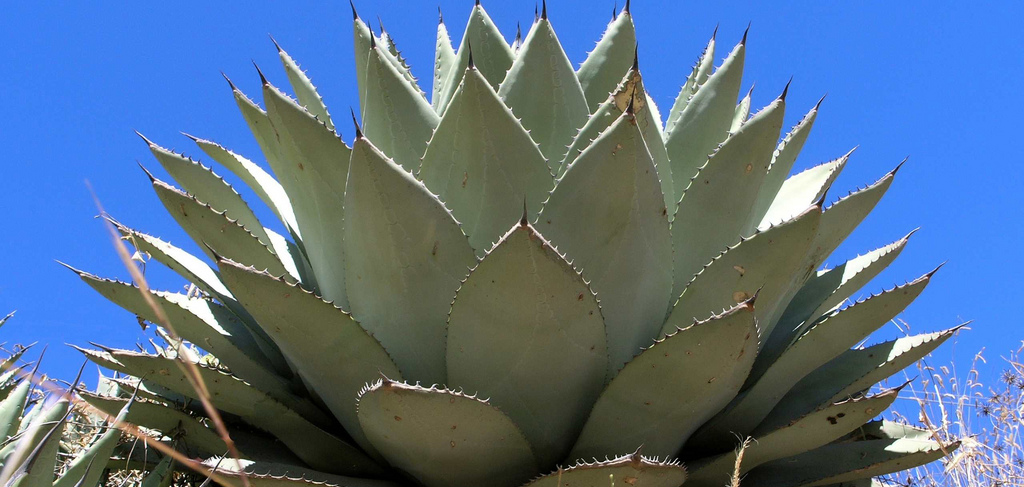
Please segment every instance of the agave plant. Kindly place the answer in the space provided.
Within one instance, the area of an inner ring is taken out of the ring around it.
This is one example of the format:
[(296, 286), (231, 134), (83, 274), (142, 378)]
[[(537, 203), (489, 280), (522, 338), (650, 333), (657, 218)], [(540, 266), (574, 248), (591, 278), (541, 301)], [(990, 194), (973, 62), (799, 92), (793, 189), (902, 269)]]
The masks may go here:
[[(738, 472), (749, 486), (870, 485), (871, 477), (929, 462), (957, 447), (936, 443), (925, 432), (873, 420), (895, 400), (898, 390), (871, 387), (924, 356), (950, 336), (953, 330), (904, 338), (861, 349), (855, 347), (906, 307), (927, 285), (933, 273), (846, 306), (847, 301), (901, 253), (909, 236), (830, 269), (817, 270), (885, 194), (897, 170), (824, 208), (825, 195), (851, 154), (789, 176), (819, 111), (816, 105), (783, 137), (786, 91), (752, 117), (750, 94), (739, 101), (747, 35), (715, 70), (716, 39), (713, 35), (668, 113), (666, 124), (643, 85), (628, 1), (578, 70), (573, 69), (543, 9), (525, 37), (508, 44), (478, 1), (457, 50), (441, 20), (429, 100), (388, 33), (376, 34), (354, 14), (354, 41), (360, 115), (349, 147), (310, 80), (286, 52), (277, 47), (295, 97), (262, 79), (263, 108), (230, 86), (269, 168), (206, 139), (191, 137), (204, 153), (248, 186), (279, 219), (283, 234), (266, 227), (228, 182), (202, 163), (147, 141), (154, 156), (182, 189), (149, 175), (160, 201), (212, 262), (110, 219), (140, 254), (164, 264), (195, 286), (189, 293), (151, 292), (180, 337), (198, 348), (184, 356), (174, 346), (151, 353), (103, 348), (82, 351), (90, 360), (121, 374), (108, 394), (86, 394), (85, 399), (107, 412), (120, 410), (137, 387), (140, 400), (127, 419), (163, 433), (177, 448), (253, 485), (600, 486), (721, 486)], [(229, 446), (215, 434), (175, 359), (194, 361), (243, 458), (220, 458)], [(134, 285), (76, 271), (91, 287), (141, 318), (166, 327)], [(739, 462), (736, 446), (752, 437)]]

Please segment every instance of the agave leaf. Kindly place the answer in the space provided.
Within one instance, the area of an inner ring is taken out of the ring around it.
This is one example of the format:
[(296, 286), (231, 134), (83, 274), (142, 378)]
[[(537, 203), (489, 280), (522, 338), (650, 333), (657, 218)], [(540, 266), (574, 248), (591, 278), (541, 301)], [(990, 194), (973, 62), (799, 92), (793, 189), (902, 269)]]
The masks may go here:
[(716, 412), (729, 403), (742, 385), (755, 357), (757, 333), (754, 317), (754, 302), (748, 301), (720, 315), (667, 336), (640, 354), (625, 366), (601, 394), (569, 458), (573, 459), (599, 457), (610, 452), (625, 451), (643, 446), (645, 451), (664, 457), (675, 455), (693, 432)]
[(386, 60), (385, 50), (378, 47), (370, 48), (368, 60), (366, 78), (365, 104), (362, 112), (363, 134), (383, 152), (398, 162), (408, 171), (414, 171), (418, 166), (427, 144), (439, 122), (438, 115), (422, 95), (409, 85), (396, 68)]
[(18, 432), (20, 422), (19, 421), (23, 414), (26, 402), (31, 389), (32, 384), (30, 380), (23, 379), (17, 383), (14, 387), (0, 403), (0, 429), (0, 436), (0, 444), (4, 443)]
[(594, 49), (589, 54), (576, 73), (585, 96), (588, 105), (593, 112), (616, 88), (625, 73), (629, 70), (633, 62), (637, 46), (635, 29), (631, 15), (627, 10), (609, 23), (604, 33)]
[[(264, 84), (263, 91), (269, 120), (277, 136), (280, 152), (288, 162), (288, 172), (280, 171), (279, 176), (287, 187), (301, 188), (304, 195), (301, 199), (293, 199), (308, 258), (316, 276), (316, 287), (306, 286), (317, 290), (324, 298), (344, 307), (348, 305), (344, 275), (344, 251), (343, 244), (344, 194), (351, 151), (336, 134), (272, 85)], [(225, 254), (228, 258), (246, 264), (250, 263)]]
[(200, 259), (165, 241), (129, 228), (112, 219), (108, 219), (118, 230), (123, 237), (132, 243), (135, 248), (171, 269), (223, 304), (237, 316), (252, 336), (263, 353), (270, 360), (273, 369), (278, 371), (289, 370), (280, 352), (265, 333), (256, 324), (249, 314), (237, 301), (220, 279), (219, 273)]
[(744, 486), (759, 487), (807, 487), (837, 484), (883, 475), (925, 464), (947, 455), (959, 447), (959, 442), (941, 446), (933, 441), (901, 438), (897, 439), (880, 439), (828, 445), (802, 454), (770, 462), (750, 472), (745, 479)]
[(294, 281), (297, 275), (297, 269), (287, 269), (281, 259), (276, 256), (271, 248), (264, 244), (245, 228), (203, 202), (157, 179), (153, 179), (152, 184), (158, 196), (165, 207), (178, 223), (211, 258), (215, 258), (218, 254), (248, 264)]
[(451, 73), (452, 68), (456, 62), (456, 55), (447, 27), (444, 22), (443, 18), (439, 18), (435, 48), (435, 60), (432, 90), (432, 106), (440, 113), (439, 107), (441, 102), (445, 85)]
[(354, 145), (346, 196), (345, 249), (349, 259), (346, 269), (353, 316), (379, 341), (395, 360), (405, 379), (427, 383), (445, 383), (445, 326), (452, 297), (470, 268), (476, 264), (476, 259), (467, 239), (443, 204), (409, 173), (382, 154), (364, 138), (357, 138)]
[(522, 429), (542, 465), (553, 464), (563, 458), (582, 427), (588, 411), (604, 385), (608, 362), (604, 321), (596, 298), (581, 276), (527, 223), (514, 228), (497, 244), (471, 273), (457, 293), (452, 305), (448, 326), (447, 366), (449, 383), (485, 394)]
[(751, 100), (753, 87), (747, 93), (743, 99), (741, 99), (735, 110), (735, 114), (729, 130), (730, 133), (736, 133), (744, 123), (748, 120), (750, 114), (752, 98)]
[(576, 136), (560, 165), (555, 169), (557, 177), (561, 178), (583, 151), (592, 145), (594, 141), (628, 110), (632, 110), (635, 122), (643, 137), (643, 141), (654, 163), (664, 196), (666, 213), (668, 208), (674, 208), (677, 200), (674, 194), (673, 179), (667, 153), (660, 135), (660, 121), (649, 98), (646, 93), (639, 70), (634, 67), (624, 77), (618, 87), (595, 112)]
[(372, 448), (360, 430), (353, 399), (363, 385), (382, 374), (396, 378), (400, 377), (399, 370), (382, 346), (345, 312), (310, 292), (264, 273), (229, 262), (221, 262), (222, 274), (240, 301), (252, 314), (277, 344), (305, 381), (318, 395), (359, 445), (372, 453)]
[(522, 215), (524, 202), (532, 220), (554, 186), (554, 180), (544, 156), (514, 115), (502, 102), (478, 70), (469, 68), (430, 141), (417, 175), (427, 187), (435, 191), (468, 236), (470, 244), (480, 258)]
[(137, 403), (131, 399), (126, 401), (121, 408), (110, 413), (114, 418), (104, 432), (98, 434), (96, 439), (83, 451), (70, 461), (63, 473), (52, 483), (52, 487), (96, 487), (104, 473), (102, 468), (91, 468), (96, 459), (100, 459), (100, 463), (104, 462), (110, 457), (121, 438), (123, 432), (115, 426), (127, 420), (129, 409), (133, 409)]
[(759, 192), (751, 224), (755, 225), (759, 223), (764, 224), (765, 216), (778, 197), (783, 186), (792, 169), (799, 154), (809, 135), (821, 103), (821, 99), (817, 104), (800, 120), (779, 144), (773, 156), (771, 165)]
[(54, 401), (44, 399), (45, 404), (36, 405), (41, 411), (32, 421), (19, 440), (8, 445), (14, 447), (10, 454), (5, 455), (3, 469), (0, 479), (4, 486), (17, 487), (52, 487), (58, 454), (60, 450), (61, 437), (69, 411), (69, 401), (62, 397)]
[[(353, 8), (354, 20), (354, 42), (357, 80), (359, 88), (360, 107), (364, 114), (366, 109), (365, 100), (367, 85), (368, 59), (371, 51), (377, 43), (385, 40), (390, 43), (390, 39), (378, 39), (364, 21), (356, 15)], [(383, 60), (393, 67), (399, 76), (398, 80), (408, 89), (422, 98), (425, 96), (412, 75), (407, 65), (388, 49), (386, 44), (380, 54)]]
[(599, 297), (608, 335), (609, 373), (614, 373), (656, 337), (664, 321), (664, 311), (669, 304), (671, 283), (670, 269), (665, 264), (673, 259), (669, 227), (656, 170), (634, 114), (630, 112), (622, 115), (585, 150), (560, 180), (542, 210), (536, 227), (581, 271)]
[(169, 456), (165, 456), (154, 468), (149, 471), (142, 480), (141, 487), (168, 487), (172, 484), (172, 479), (174, 460)]
[(754, 372), (758, 376), (763, 372), (763, 368), (775, 361), (775, 359), (821, 317), (843, 303), (855, 292), (869, 282), (894, 261), (901, 252), (913, 231), (901, 240), (854, 258), (832, 269), (820, 271), (804, 284), (789, 303), (759, 356)]
[(705, 83), (713, 68), (715, 53), (717, 26), (715, 31), (701, 55), (698, 59), (680, 90), (669, 112), (669, 117), (666, 122), (666, 132), (677, 124), (683, 111), (701, 85)]
[(250, 487), (401, 487), (401, 485), (388, 481), (339, 476), (325, 473), (294, 465), (260, 461), (240, 460), (224, 457), (219, 458), (215, 457), (207, 459), (204, 463), (209, 467), (214, 468), (221, 477), (227, 477), (230, 482), (230, 487), (242, 487), (241, 475), (243, 471)]
[(400, 72), (407, 83), (426, 100), (426, 95), (419, 86), (418, 81), (413, 75), (409, 65), (403, 57), (395, 42), (393, 37), (385, 30), (382, 23), (380, 26), (381, 35), (375, 39), (386, 49), (382, 53), (393, 66)]
[(428, 487), (458, 485), (487, 485), (497, 487), (518, 486), (537, 470), (537, 464), (529, 444), (517, 426), (502, 412), (485, 401), (447, 389), (425, 388), (392, 381), (379, 380), (360, 394), (358, 408), (359, 420), (371, 441), (392, 465), (403, 470)]
[[(217, 408), (240, 417), (251, 425), (273, 434), (306, 463), (315, 468), (333, 473), (370, 474), (379, 471), (379, 467), (356, 447), (346, 443), (322, 429), (331, 423), (329, 417), (307, 400), (289, 394), (285, 391), (262, 391), (227, 373), (197, 364), (200, 375), (211, 395), (211, 401)], [(126, 351), (113, 350), (104, 352), (79, 349), (90, 360), (103, 367), (151, 381), (184, 396), (197, 399), (197, 395), (174, 359)]]
[(923, 291), (931, 277), (930, 273), (908, 284), (894, 288), (848, 307), (828, 317), (809, 330), (778, 358), (752, 386), (736, 398), (730, 406), (702, 428), (695, 439), (695, 449), (703, 446), (715, 449), (723, 449), (733, 446), (726, 443), (733, 438), (732, 433), (746, 435), (767, 417), (769, 413), (798, 381), (858, 343), (898, 314)]
[(548, 160), (553, 161), (561, 160), (577, 132), (587, 121), (590, 113), (582, 87), (550, 23), (545, 17), (536, 21), (524, 40), (523, 45), (497, 92), (504, 102), (521, 121)]
[(242, 198), (229, 184), (207, 167), (196, 161), (157, 145), (144, 138), (155, 157), (168, 172), (181, 186), (183, 190), (235, 222), (251, 233), (265, 245), (270, 245), (270, 241), (258, 219)]
[(943, 331), (904, 337), (865, 348), (849, 350), (809, 374), (797, 383), (779, 402), (765, 421), (781, 422), (798, 416), (818, 405), (840, 400), (868, 389), (873, 385), (899, 372), (930, 353), (955, 333), (960, 326)]
[[(178, 336), (193, 343), (214, 355), (236, 375), (259, 388), (280, 384), (281, 379), (265, 367), (266, 360), (258, 345), (241, 322), (229, 310), (209, 300), (175, 293), (151, 291), (150, 295), (166, 315)], [(88, 273), (73, 269), (83, 281), (106, 298), (130, 312), (146, 320), (166, 327), (168, 323), (161, 323), (138, 287), (118, 281), (103, 279)]]
[(477, 68), (493, 89), (497, 90), (513, 63), (514, 55), (497, 28), (482, 6), (477, 3), (472, 10), (456, 56), (440, 89), (440, 97), (434, 104), (439, 114), (443, 113), (461, 82), (469, 63), (470, 57)]
[(692, 179), (706, 162), (717, 146), (727, 138), (729, 129), (735, 114), (735, 107), (741, 85), (745, 51), (745, 43), (741, 42), (732, 51), (721, 66), (714, 72), (678, 113), (675, 124), (669, 123), (664, 134), (666, 148), (671, 161), (675, 187), (675, 194), (683, 194)]
[(296, 270), (299, 281), (309, 288), (320, 289), (310, 264), (307, 260), (304, 250), (300, 248), (300, 244), (293, 243), (282, 235), (268, 228), (263, 228), (270, 241), (270, 247), (279, 258), (284, 263), (286, 268)]
[(129, 399), (103, 396), (79, 390), (78, 395), (91, 405), (108, 414), (113, 415), (128, 410), (127, 415), (120, 419), (132, 424), (156, 430), (173, 437), (193, 448), (208, 455), (223, 454), (228, 448), (213, 428), (203, 423), (198, 419), (184, 412), (153, 402), (137, 399), (128, 409)]
[(770, 315), (779, 304), (794, 279), (793, 275), (803, 271), (801, 259), (814, 238), (822, 213), (815, 205), (795, 219), (757, 234), (724, 252), (709, 263), (686, 287), (672, 309), (668, 319), (662, 329), (662, 334), (673, 333), (675, 329), (687, 327), (696, 320), (703, 319), (719, 310), (727, 309), (757, 294), (758, 298), (755, 313), (759, 328), (759, 337), (764, 337), (763, 325), (765, 317)]
[(772, 152), (781, 130), (785, 108), (785, 99), (779, 98), (755, 116), (727, 139), (701, 168), (682, 195), (677, 207), (672, 210), (675, 214), (672, 229), (674, 256), (674, 296), (678, 296), (690, 281), (702, 268), (724, 249), (737, 243), (746, 229), (758, 190), (768, 169)]
[(296, 222), (292, 204), (282, 185), (272, 176), (254, 162), (211, 141), (198, 138), (191, 138), (206, 154), (243, 180), (281, 220), (297, 240), (301, 242), (301, 233)]
[(755, 214), (752, 223), (760, 228), (776, 223), (788, 220), (812, 203), (821, 199), (844, 168), (852, 152), (852, 150), (842, 157), (810, 168), (787, 179), (781, 186), (766, 213), (761, 217)]
[(330, 131), (335, 129), (327, 108), (317, 90), (310, 79), (291, 56), (274, 41), (289, 81), (301, 106), (325, 125)]
[[(832, 253), (872, 210), (890, 186), (899, 167), (898, 167), (874, 183), (860, 190), (851, 193), (830, 206), (823, 212), (817, 235), (810, 254), (806, 258), (809, 263), (808, 269), (816, 269)], [(806, 277), (809, 278), (815, 274), (811, 270)]]
[(558, 487), (562, 486), (583, 487), (605, 487), (617, 485), (626, 485), (636, 487), (679, 487), (687, 478), (686, 468), (674, 461), (660, 461), (656, 458), (643, 457), (639, 451), (632, 454), (604, 461), (580, 462), (567, 468), (560, 468), (556, 471), (528, 482), (524, 487)]
[[(740, 467), (740, 475), (745, 474), (759, 465), (782, 458), (799, 454), (823, 446), (863, 425), (889, 407), (899, 394), (895, 388), (868, 398), (854, 399), (823, 407), (800, 418), (787, 423), (764, 425), (752, 434), (753, 441), (744, 449)], [(727, 484), (734, 473), (737, 451), (730, 452), (711, 458), (690, 463), (690, 476), (687, 483), (696, 487), (716, 487)]]

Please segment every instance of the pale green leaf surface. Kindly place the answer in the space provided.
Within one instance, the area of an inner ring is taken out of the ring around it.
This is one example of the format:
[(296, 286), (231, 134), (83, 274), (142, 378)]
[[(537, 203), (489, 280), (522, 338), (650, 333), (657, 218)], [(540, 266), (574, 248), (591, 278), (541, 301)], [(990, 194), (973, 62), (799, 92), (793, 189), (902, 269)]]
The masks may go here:
[(477, 261), (466, 237), (440, 201), (409, 173), (379, 152), (364, 137), (355, 140), (346, 197), (345, 246), (349, 261), (346, 268), (352, 314), (389, 352), (407, 380), (433, 384), (445, 384), (445, 329), (451, 301), (462, 280)]
[(453, 391), (433, 388), (429, 389), (390, 381), (379, 381), (360, 394), (358, 409), (360, 422), (371, 441), (392, 465), (410, 474), (428, 487), (444, 487), (456, 485), (486, 485), (494, 487), (512, 487), (521, 484), (537, 471), (537, 464), (530, 446), (519, 429), (505, 414), (485, 401)]
[(359, 428), (354, 399), (362, 386), (383, 374), (390, 377), (401, 378), (398, 369), (380, 344), (346, 313), (332, 304), (301, 288), (263, 273), (228, 262), (221, 262), (222, 276), (235, 292), (239, 300), (252, 314), (306, 381), (360, 446), (372, 453), (372, 449)]
[(443, 113), (461, 82), (469, 63), (470, 54), (475, 65), (493, 89), (497, 90), (513, 63), (514, 56), (512, 50), (482, 6), (478, 4), (473, 7), (457, 53), (453, 62), (449, 67), (448, 74), (441, 87), (440, 97), (434, 104), (439, 114)]
[(624, 12), (610, 22), (601, 38), (576, 73), (588, 104), (593, 112), (615, 90), (623, 76), (633, 64), (635, 51), (637, 47), (636, 34), (630, 12)]
[(701, 168), (682, 195), (677, 207), (671, 210), (675, 215), (672, 227), (674, 282), (674, 296), (678, 296), (694, 276), (719, 253), (740, 241), (750, 219), (757, 192), (767, 171), (782, 125), (785, 108), (784, 100), (779, 98), (756, 115), (728, 138)]
[(583, 425), (589, 410), (603, 388), (608, 367), (605, 328), (597, 300), (581, 276), (531, 227), (517, 225), (497, 244), (471, 273), (455, 296), (448, 325), (447, 361), (449, 384), (486, 396), (522, 429), (542, 465), (553, 464), (564, 458)]
[(8, 438), (16, 434), (19, 428), (19, 420), (24, 412), (24, 406), (32, 385), (30, 381), (26, 380), (21, 380), (8, 394), (0, 403), (0, 428), (4, 428), (0, 432), (3, 436), (0, 439), (0, 443), (6, 442)]
[(745, 46), (741, 43), (735, 47), (724, 62), (695, 93), (679, 114), (673, 125), (670, 121), (664, 132), (665, 145), (671, 162), (676, 194), (683, 194), (690, 182), (721, 142), (725, 140), (735, 114), (735, 105), (739, 95), (744, 62)]
[(548, 161), (561, 161), (577, 132), (587, 121), (590, 113), (585, 96), (574, 71), (548, 19), (540, 19), (535, 23), (526, 37), (522, 47), (498, 90), (498, 94), (504, 102), (521, 121)]
[(96, 439), (73, 458), (56, 480), (52, 483), (52, 487), (95, 487), (100, 481), (104, 474), (104, 469), (91, 467), (97, 459), (101, 464), (109, 458), (122, 437), (122, 431), (114, 426), (127, 420), (129, 409), (134, 408), (137, 403), (126, 400), (121, 408), (110, 412), (113, 420), (106, 425), (106, 429), (97, 435)]
[(502, 235), (522, 217), (524, 201), (530, 220), (534, 218), (554, 186), (554, 180), (544, 156), (514, 115), (501, 101), (477, 69), (469, 69), (442, 118), (427, 148), (417, 175), (445, 204), (466, 234), (478, 257), (482, 257)]
[(444, 22), (440, 20), (437, 27), (437, 34), (435, 48), (435, 59), (432, 89), (432, 105), (437, 112), (440, 106), (446, 82), (450, 76), (452, 68), (456, 62), (456, 55), (447, 27)]
[(52, 487), (53, 479), (63, 431), (66, 423), (69, 407), (68, 399), (62, 398), (46, 404), (46, 399), (35, 407), (41, 411), (35, 416), (18, 441), (7, 445), (14, 447), (9, 455), (5, 455), (2, 475), (5, 486), (14, 487)]
[(683, 111), (701, 85), (705, 83), (714, 66), (714, 60), (716, 41), (715, 35), (713, 35), (699, 58), (695, 64), (676, 97), (669, 113), (669, 117), (666, 122), (666, 132), (677, 124)]
[(739, 130), (742, 125), (748, 120), (751, 108), (752, 87), (743, 99), (741, 99), (735, 110), (735, 114), (729, 130), (730, 133), (734, 133)]
[(275, 40), (275, 45), (278, 49), (278, 53), (283, 65), (290, 83), (301, 106), (323, 123), (328, 129), (333, 130), (334, 126), (327, 108), (312, 81), (289, 54), (278, 46)]
[(756, 225), (764, 220), (785, 181), (790, 174), (797, 158), (810, 133), (818, 111), (820, 100), (798, 123), (779, 144), (774, 154), (770, 168), (759, 192), (755, 208), (754, 217), (751, 221), (751, 225)]
[[(789, 219), (800, 212), (809, 205), (821, 199), (846, 165), (851, 152), (839, 158), (810, 168), (787, 179), (781, 186), (767, 211), (756, 225), (760, 228), (766, 227)], [(754, 219), (760, 218), (755, 214)]]
[(598, 296), (608, 333), (609, 373), (614, 373), (656, 338), (664, 321), (664, 311), (670, 303), (671, 275), (667, 263), (673, 259), (669, 226), (655, 166), (647, 149), (634, 114), (622, 114), (590, 147), (585, 150), (562, 177), (546, 203), (537, 222), (537, 229), (580, 270)]
[(643, 447), (643, 451), (656, 456), (673, 457), (693, 432), (716, 412), (729, 403), (742, 386), (755, 356), (757, 336), (752, 303), (745, 303), (709, 320), (678, 331), (657, 342), (628, 363), (602, 392), (569, 458), (574, 459), (600, 458), (605, 455)]
[(402, 487), (404, 485), (388, 481), (349, 477), (328, 474), (292, 464), (285, 464), (261, 461), (239, 460), (225, 457), (207, 459), (204, 463), (209, 467), (216, 467), (220, 475), (229, 479), (231, 487), (244, 487), (241, 478), (243, 471), (249, 486), (254, 487)]

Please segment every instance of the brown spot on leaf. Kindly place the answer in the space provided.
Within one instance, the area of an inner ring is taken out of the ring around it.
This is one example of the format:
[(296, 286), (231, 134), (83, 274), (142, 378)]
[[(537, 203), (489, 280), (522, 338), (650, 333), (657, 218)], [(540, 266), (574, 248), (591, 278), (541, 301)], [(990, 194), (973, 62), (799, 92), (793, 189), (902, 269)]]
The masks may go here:
[(745, 301), (749, 298), (749, 296), (746, 292), (740, 291), (738, 291), (733, 294), (733, 298), (737, 303)]
[(833, 416), (830, 416), (826, 418), (829, 423), (833, 425), (836, 425), (838, 422), (837, 418)]
[(468, 172), (464, 172), (464, 176), (461, 183), (461, 185), (464, 189), (466, 187), (468, 179)]
[(628, 484), (629, 485), (635, 485), (639, 478), (633, 477), (628, 476), (623, 479), (624, 483)]
[(436, 241), (435, 242), (432, 248), (431, 254), (432, 256), (436, 256), (437, 254), (439, 243), (440, 242)]
[(454, 440), (449, 442), (451, 443), (450, 444), (451, 448), (455, 448), (456, 446), (456, 444)]
[(752, 164), (750, 164), (748, 163), (745, 168), (744, 171), (745, 173), (749, 173), (751, 172), (753, 168)]
[(579, 293), (577, 299), (579, 300), (577, 301), (582, 301), (584, 299), (584, 295), (583, 293)]
[(716, 379), (716, 377), (712, 377), (708, 379), (707, 383), (709, 384), (713, 383)]
[(742, 277), (745, 273), (745, 268), (741, 266), (737, 265), (733, 266), (733, 267)]
[(300, 162), (299, 164), (298, 162), (298, 167), (300, 170), (304, 170), (304, 165)]
[(394, 417), (395, 422), (396, 421), (400, 421), (403, 419), (400, 416), (396, 415)]

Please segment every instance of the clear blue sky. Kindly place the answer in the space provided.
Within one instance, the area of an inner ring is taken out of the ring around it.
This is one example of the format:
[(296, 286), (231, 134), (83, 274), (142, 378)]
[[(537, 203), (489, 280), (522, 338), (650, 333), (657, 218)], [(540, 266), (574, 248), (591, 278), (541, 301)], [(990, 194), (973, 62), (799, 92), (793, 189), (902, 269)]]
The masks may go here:
[[(908, 155), (910, 159), (881, 205), (829, 262), (833, 264), (892, 241), (921, 226), (898, 262), (865, 290), (874, 292), (915, 277), (949, 259), (928, 290), (902, 317), (918, 331), (933, 331), (973, 318), (973, 330), (960, 335), (956, 351), (962, 362), (985, 346), (991, 362), (1024, 339), (1017, 260), (1022, 240), (1020, 198), (1023, 183), (1019, 128), (1024, 35), (1019, 26), (1024, 10), (1019, 2), (988, 3), (984, 10), (967, 3), (903, 2), (691, 2), (633, 1), (644, 81), (664, 113), (717, 23), (721, 58), (751, 22), (744, 87), (756, 82), (754, 106), (770, 103), (792, 75), (786, 126), (790, 126), (825, 93), (829, 93), (810, 140), (796, 166), (802, 168), (837, 157), (860, 144), (830, 199), (878, 178)], [(85, 181), (89, 180), (108, 211), (123, 222), (199, 252), (163, 209), (135, 161), (160, 169), (133, 130), (138, 130), (160, 144), (195, 155), (199, 152), (178, 130), (212, 139), (256, 159), (259, 151), (238, 114), (220, 70), (225, 72), (247, 93), (259, 96), (259, 82), (250, 60), (257, 62), (276, 85), (287, 86), (268, 32), (308, 70), (338, 120), (356, 102), (350, 12), (346, 2), (335, 0), (320, 2), (11, 2), (0, 19), (0, 140), (4, 168), (0, 183), (4, 234), (0, 248), (0, 311), (20, 310), (0, 334), (0, 341), (50, 344), (43, 370), (67, 380), (83, 360), (63, 343), (85, 344), (89, 341), (128, 347), (147, 338), (131, 315), (110, 304), (53, 261), (58, 259), (103, 276), (127, 278), (99, 221)], [(363, 18), (380, 16), (420, 78), (430, 80), (437, 13), (434, 1), (357, 1)], [(612, 1), (551, 0), (548, 12), (571, 60), (578, 64), (601, 34), (613, 9)], [(509, 39), (519, 22), (530, 25), (534, 2), (484, 1), (484, 5)], [(460, 37), (472, 1), (440, 1), (453, 36)], [(147, 272), (156, 288), (179, 289), (183, 283), (153, 264)], [(347, 123), (338, 123), (345, 140), (354, 134)]]

